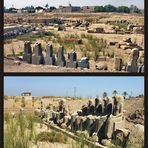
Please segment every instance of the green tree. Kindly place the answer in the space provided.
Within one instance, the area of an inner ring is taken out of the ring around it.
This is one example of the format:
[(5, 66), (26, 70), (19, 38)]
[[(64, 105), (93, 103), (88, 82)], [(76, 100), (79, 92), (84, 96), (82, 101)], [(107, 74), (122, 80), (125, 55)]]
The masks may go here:
[(107, 92), (104, 92), (102, 96), (103, 96), (103, 98), (107, 97)]
[(49, 6), (48, 3), (45, 5), (46, 10), (47, 10)]
[(130, 9), (128, 7), (124, 6), (120, 6), (117, 8), (117, 12), (118, 12), (121, 13), (119, 12), (126, 13), (130, 13)]
[(105, 10), (103, 6), (95, 6), (94, 10), (96, 11), (94, 12), (104, 12)]
[(123, 95), (126, 99), (126, 96), (129, 94), (125, 91), (124, 90)]
[(140, 13), (140, 9), (136, 6), (135, 5), (131, 5), (130, 8), (129, 8), (131, 13)]
[(115, 6), (108, 4), (110, 5), (106, 5), (104, 6), (105, 12), (116, 12), (116, 8), (117, 9)]
[(112, 94), (113, 94), (115, 97), (118, 93), (115, 89)]

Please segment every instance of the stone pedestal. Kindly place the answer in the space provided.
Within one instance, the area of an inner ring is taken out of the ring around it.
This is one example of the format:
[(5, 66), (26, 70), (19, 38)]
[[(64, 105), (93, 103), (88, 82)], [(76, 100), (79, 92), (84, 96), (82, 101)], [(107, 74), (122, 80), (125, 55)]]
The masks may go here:
[(121, 71), (122, 61), (122, 59), (117, 57), (115, 57), (114, 62), (114, 69), (117, 71)]
[(82, 68), (80, 69), (87, 68), (89, 69), (89, 59), (87, 57), (83, 57), (78, 63), (78, 67)]
[(139, 55), (139, 49), (136, 48), (132, 49), (132, 51), (130, 57), (130, 61), (126, 68), (126, 71), (129, 72), (138, 72), (137, 59), (138, 61)]
[(72, 52), (68, 54), (68, 59), (66, 63), (66, 67), (71, 68), (77, 68), (78, 63), (77, 62), (77, 57), (76, 52)]
[(53, 54), (53, 49), (52, 45), (48, 44), (46, 48), (46, 54), (45, 61), (45, 65), (55, 65), (56, 61), (55, 56)]
[(26, 41), (24, 44), (24, 48), (23, 61), (27, 62), (28, 63), (32, 63), (32, 54), (31, 45), (29, 41)]
[(40, 64), (44, 64), (44, 57), (42, 53), (41, 43), (40, 45), (40, 43), (36, 43), (34, 48), (34, 52), (32, 58), (32, 64), (39, 65)]
[(64, 47), (63, 46), (59, 48), (57, 55), (57, 66), (65, 67), (64, 66), (66, 65), (66, 61), (64, 55)]

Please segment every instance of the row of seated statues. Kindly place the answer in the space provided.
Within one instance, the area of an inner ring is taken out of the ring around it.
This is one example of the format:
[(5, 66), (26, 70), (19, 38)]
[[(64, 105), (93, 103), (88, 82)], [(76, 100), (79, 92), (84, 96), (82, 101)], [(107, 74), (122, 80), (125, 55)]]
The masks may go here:
[[(102, 99), (95, 98), (94, 103), (90, 99), (87, 104), (82, 106), (82, 108), (76, 112), (70, 113), (67, 106), (66, 107), (66, 103), (65, 99), (61, 99), (58, 106), (57, 107), (53, 106), (52, 108), (50, 107), (46, 110), (41, 107), (40, 111), (41, 111), (40, 117), (45, 121), (49, 123), (50, 124), (56, 125), (62, 128), (70, 131), (77, 134), (80, 133), (87, 133), (86, 136), (89, 139), (95, 140), (96, 142), (100, 142), (104, 140), (111, 139), (112, 139), (113, 133), (115, 127), (114, 125), (116, 121), (123, 123), (124, 118), (123, 113), (124, 101), (124, 97), (122, 96), (116, 96), (112, 97), (106, 97)], [(124, 125), (120, 125), (121, 127)]]

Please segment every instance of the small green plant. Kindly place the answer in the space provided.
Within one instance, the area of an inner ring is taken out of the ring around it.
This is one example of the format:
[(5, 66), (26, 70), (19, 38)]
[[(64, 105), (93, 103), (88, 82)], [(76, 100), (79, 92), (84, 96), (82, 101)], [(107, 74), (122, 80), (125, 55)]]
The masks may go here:
[(12, 54), (11, 54), (14, 58), (16, 56), (14, 48), (11, 49)]
[(118, 29), (122, 29), (122, 28), (126, 30), (127, 28), (127, 23), (114, 22), (111, 22), (110, 25), (117, 26), (120, 28)]
[(26, 105), (25, 101), (25, 97), (22, 97), (21, 106), (22, 107), (24, 108)]

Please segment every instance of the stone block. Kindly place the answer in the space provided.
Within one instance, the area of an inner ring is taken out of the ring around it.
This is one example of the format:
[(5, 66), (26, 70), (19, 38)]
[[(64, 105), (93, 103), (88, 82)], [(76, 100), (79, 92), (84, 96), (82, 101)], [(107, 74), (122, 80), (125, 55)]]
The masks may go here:
[(87, 57), (83, 57), (78, 63), (78, 67), (82, 68), (80, 69), (87, 68), (89, 69), (89, 59)]

